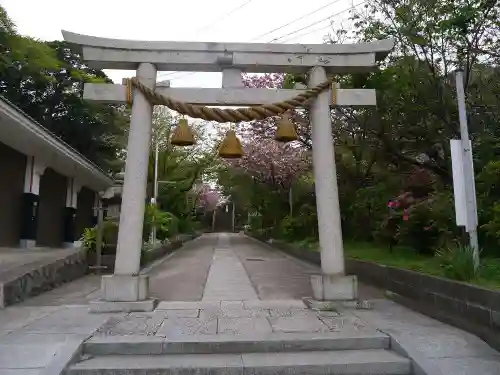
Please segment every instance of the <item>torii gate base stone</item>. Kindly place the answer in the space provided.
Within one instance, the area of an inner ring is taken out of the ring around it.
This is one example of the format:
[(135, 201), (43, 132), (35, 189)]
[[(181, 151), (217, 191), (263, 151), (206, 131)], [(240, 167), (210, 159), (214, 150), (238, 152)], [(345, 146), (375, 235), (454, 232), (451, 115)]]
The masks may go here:
[[(376, 61), (386, 56), (395, 44), (391, 39), (366, 44), (334, 45), (321, 44), (315, 45), (285, 44), (177, 42), (151, 42), (97, 38), (63, 31), (65, 40), (81, 47), (82, 56), (89, 66), (98, 69), (121, 69), (136, 70), (140, 82), (159, 93), (191, 104), (225, 106), (250, 106), (277, 102), (297, 96), (302, 90), (279, 90), (244, 88), (241, 79), (241, 72), (259, 73), (274, 72), (309, 73), (308, 87), (313, 87), (327, 80), (327, 74), (341, 74), (374, 71), (377, 67)], [(149, 284), (148, 275), (139, 275), (143, 220), (146, 198), (146, 189), (152, 121), (152, 107), (140, 91), (134, 90), (130, 127), (115, 268), (114, 274), (102, 277), (102, 298), (91, 303), (91, 312), (152, 311), (156, 302), (149, 297)], [(357, 284), (355, 276), (346, 276), (344, 270), (344, 258), (334, 150), (329, 106), (372, 106), (376, 104), (375, 90), (361, 89), (336, 89), (333, 98), (331, 90), (323, 91), (311, 104), (313, 159), (321, 257), (321, 274), (310, 277), (316, 301), (355, 301), (357, 297)], [(170, 88), (168, 84), (156, 85), (157, 70), (176, 71), (223, 71), (223, 87), (219, 89), (189, 88)], [(101, 84), (85, 84), (84, 99), (107, 103), (126, 103), (126, 89), (125, 85)]]

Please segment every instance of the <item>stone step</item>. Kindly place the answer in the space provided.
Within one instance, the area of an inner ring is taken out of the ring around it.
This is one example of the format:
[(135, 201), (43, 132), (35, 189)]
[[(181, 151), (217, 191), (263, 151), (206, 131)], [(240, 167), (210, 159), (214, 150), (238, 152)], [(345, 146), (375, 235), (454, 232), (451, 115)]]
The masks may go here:
[(171, 354), (205, 354), (286, 352), (367, 349), (384, 349), (389, 348), (390, 340), (388, 336), (380, 332), (352, 332), (304, 333), (275, 333), (263, 335), (196, 335), (188, 337), (179, 337), (171, 339), (155, 336), (96, 336), (88, 340), (84, 346), (84, 353), (94, 355), (148, 355)]
[(142, 355), (117, 356), (113, 355), (100, 356), (84, 360), (69, 367), (67, 375), (121, 375), (125, 374), (144, 375), (174, 374), (191, 375), (199, 374), (224, 375), (228, 374), (235, 375), (252, 374), (256, 375), (289, 374), (324, 375), (330, 374), (341, 375), (409, 375), (411, 371), (410, 360), (388, 350), (380, 349), (362, 350), (325, 351), (311, 352), (222, 354), (208, 354), (158, 355), (154, 356)]

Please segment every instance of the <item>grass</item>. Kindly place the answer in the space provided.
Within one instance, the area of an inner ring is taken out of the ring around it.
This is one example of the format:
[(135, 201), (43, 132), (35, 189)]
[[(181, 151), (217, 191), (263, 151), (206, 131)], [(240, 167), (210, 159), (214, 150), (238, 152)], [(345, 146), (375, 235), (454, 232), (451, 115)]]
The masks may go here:
[[(409, 248), (396, 246), (391, 253), (387, 247), (371, 243), (353, 242), (346, 242), (344, 245), (346, 256), (352, 258), (410, 270), (427, 274), (446, 278), (443, 267), (442, 267), (438, 258), (434, 257), (419, 255)], [(482, 258), (481, 263), (480, 276), (469, 283), (492, 289), (500, 289), (500, 258)], [(313, 251), (318, 251), (318, 243), (314, 243), (306, 241), (294, 242), (296, 246)]]

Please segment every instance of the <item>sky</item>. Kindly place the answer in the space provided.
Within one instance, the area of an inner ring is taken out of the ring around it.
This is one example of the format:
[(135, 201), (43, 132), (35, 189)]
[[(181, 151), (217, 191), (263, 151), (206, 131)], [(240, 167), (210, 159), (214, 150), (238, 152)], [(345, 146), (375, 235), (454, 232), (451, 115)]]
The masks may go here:
[[(0, 0), (0, 4), (5, 8), (9, 16), (15, 23), (20, 34), (43, 40), (62, 40), (61, 29), (87, 35), (123, 39), (165, 41), (249, 42), (271, 43), (304, 43), (319, 44), (332, 29), (331, 21), (336, 27), (347, 24), (349, 14), (348, 10), (354, 5), (359, 4), (363, 0), (308, 0), (291, 7), (291, 1), (279, 0), (183, 0), (179, 1), (165, 0), (142, 0), (138, 1), (96, 0), (75, 1), (65, 0)], [(158, 81), (171, 80), (171, 87), (221, 87), (221, 73), (165, 72), (158, 72)], [(120, 70), (108, 70), (104, 72), (116, 83), (121, 83), (122, 78), (134, 76), (135, 72)]]

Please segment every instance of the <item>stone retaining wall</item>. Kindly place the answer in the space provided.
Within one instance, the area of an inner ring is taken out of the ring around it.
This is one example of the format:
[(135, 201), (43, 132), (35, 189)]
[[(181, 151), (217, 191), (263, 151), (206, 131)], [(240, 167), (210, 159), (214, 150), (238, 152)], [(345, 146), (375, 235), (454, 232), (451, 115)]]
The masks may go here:
[[(477, 335), (500, 351), (500, 291), (495, 291), (468, 284), (407, 270), (354, 259), (346, 259), (346, 273), (357, 275), (359, 280), (390, 291), (391, 298), (415, 310), (468, 331)], [(320, 252), (308, 251), (277, 240), (273, 240), (267, 244), (298, 258), (320, 265)], [(253, 237), (262, 241), (265, 239)]]
[(20, 302), (27, 298), (55, 288), (62, 284), (76, 279), (86, 274), (88, 269), (87, 257), (85, 251), (74, 251), (61, 259), (47, 263), (40, 262), (36, 264), (30, 264), (15, 270), (15, 273), (5, 276), (0, 282), (0, 308)]

